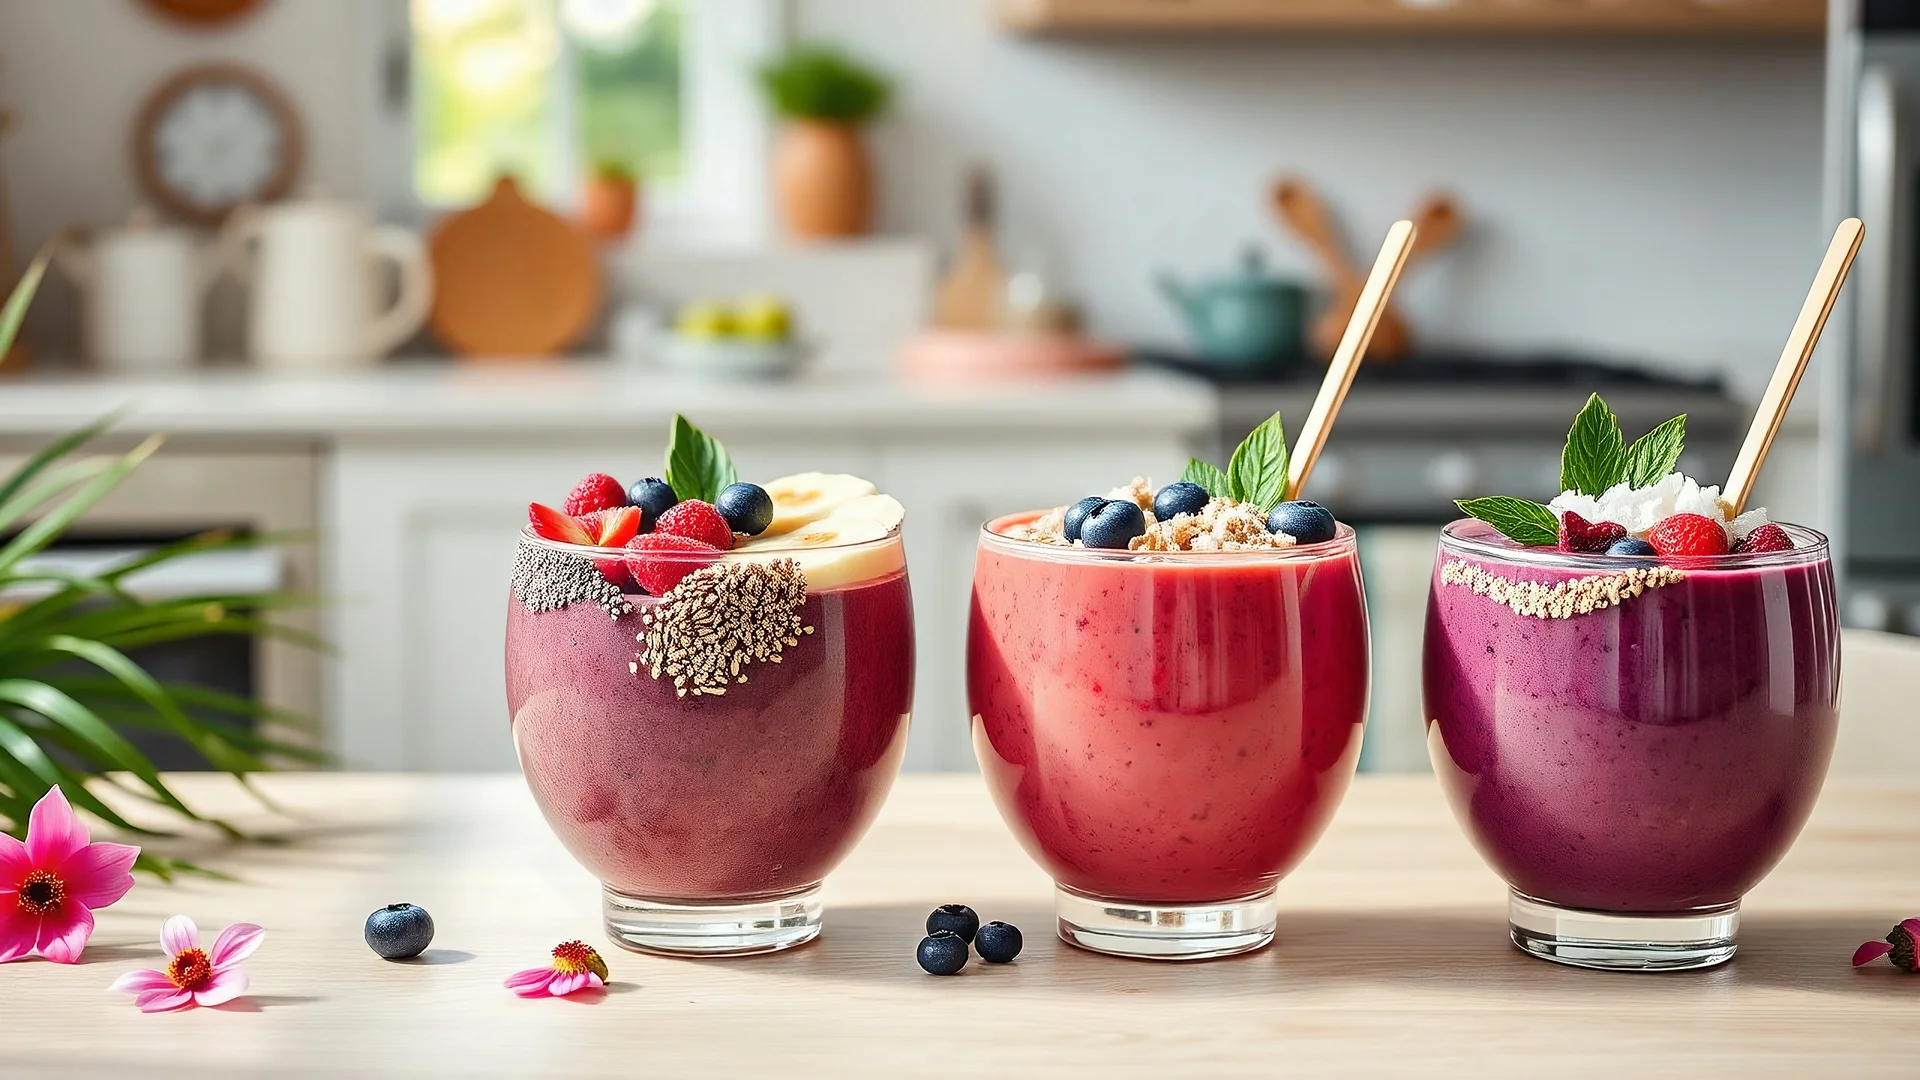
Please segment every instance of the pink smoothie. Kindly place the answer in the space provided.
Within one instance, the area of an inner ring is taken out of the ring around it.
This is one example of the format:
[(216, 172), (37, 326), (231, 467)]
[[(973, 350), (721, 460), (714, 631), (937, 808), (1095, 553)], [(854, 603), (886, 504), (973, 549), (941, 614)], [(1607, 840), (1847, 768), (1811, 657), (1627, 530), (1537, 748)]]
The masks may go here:
[(616, 620), (589, 602), (535, 614), (510, 595), (505, 670), (513, 731), (527, 783), (551, 827), (574, 856), (610, 887), (634, 897), (695, 903), (784, 895), (816, 884), (848, 853), (872, 822), (899, 768), (909, 721), (914, 661), (911, 601), (903, 572), (807, 596), (800, 618), (815, 629), (776, 664), (755, 664), (747, 683), (729, 687), (723, 696), (677, 696), (671, 682), (631, 671), (643, 610), (658, 601), (629, 593), (634, 610)]
[[(1154, 903), (1205, 903), (1258, 895), (1298, 864), (1325, 828), (1355, 773), (1367, 700), (1368, 638), (1360, 572), (1350, 529), (1325, 544), (1269, 552), (1187, 553), (1155, 556), (1056, 548), (986, 535), (978, 553), (969, 633), (968, 686), (977, 754), (998, 809), (1032, 857), (1067, 888), (1102, 898)], [(989, 523), (991, 535), (1036, 515), (1026, 513)]]

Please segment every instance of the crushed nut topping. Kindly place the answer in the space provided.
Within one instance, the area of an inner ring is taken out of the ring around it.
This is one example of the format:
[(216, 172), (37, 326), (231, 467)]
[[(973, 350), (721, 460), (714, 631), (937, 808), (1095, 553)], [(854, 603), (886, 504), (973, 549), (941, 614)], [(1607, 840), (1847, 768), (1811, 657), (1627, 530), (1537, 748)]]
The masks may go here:
[(1550, 586), (1543, 583), (1518, 581), (1500, 576), (1464, 560), (1454, 559), (1442, 565), (1440, 579), (1444, 585), (1465, 587), (1526, 617), (1563, 619), (1615, 606), (1650, 589), (1680, 582), (1686, 574), (1670, 566), (1635, 568), (1617, 573), (1566, 580)]
[(755, 662), (781, 663), (783, 650), (798, 645), (801, 636), (814, 633), (814, 627), (803, 625), (799, 612), (806, 598), (805, 575), (792, 558), (766, 563), (716, 563), (689, 574), (643, 615), (643, 631), (635, 638), (642, 646), (634, 668), (643, 669), (654, 679), (670, 678), (678, 695), (724, 695), (729, 684), (748, 682), (747, 668)]
[[(1143, 510), (1147, 524), (1144, 534), (1130, 541), (1129, 550), (1139, 552), (1227, 551), (1284, 548), (1296, 544), (1292, 536), (1267, 532), (1266, 518), (1252, 505), (1215, 497), (1197, 514), (1180, 514), (1164, 521), (1157, 519), (1152, 510), (1154, 490), (1144, 478), (1135, 478), (1131, 484), (1108, 492), (1107, 498), (1132, 501)], [(1078, 541), (1068, 541), (1065, 536), (1065, 515), (1068, 507), (1056, 507), (1032, 521), (1007, 529), (1007, 538), (1057, 546), (1084, 546)]]

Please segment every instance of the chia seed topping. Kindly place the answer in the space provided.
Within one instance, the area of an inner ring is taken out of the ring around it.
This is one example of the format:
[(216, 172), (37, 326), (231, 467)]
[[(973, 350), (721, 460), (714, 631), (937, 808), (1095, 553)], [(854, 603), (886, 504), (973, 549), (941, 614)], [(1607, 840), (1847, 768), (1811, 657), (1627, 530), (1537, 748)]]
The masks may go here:
[(1648, 590), (1684, 580), (1685, 573), (1668, 565), (1636, 568), (1612, 574), (1573, 579), (1548, 586), (1542, 583), (1518, 581), (1502, 577), (1463, 560), (1453, 559), (1442, 565), (1440, 579), (1445, 585), (1469, 587), (1474, 592), (1527, 617), (1563, 619), (1615, 606)]
[(806, 596), (805, 574), (792, 559), (784, 559), (768, 563), (718, 563), (690, 573), (643, 615), (644, 630), (635, 638), (642, 646), (637, 663), (655, 679), (671, 678), (678, 695), (724, 695), (729, 684), (748, 682), (747, 667), (756, 662), (781, 663), (783, 649), (799, 645), (800, 636), (813, 633), (813, 626), (803, 626), (799, 613)]
[(633, 610), (619, 588), (607, 579), (588, 559), (534, 544), (523, 537), (516, 552), (511, 579), (513, 591), (527, 609), (535, 613), (551, 611), (578, 603), (591, 602), (606, 611), (612, 620)]

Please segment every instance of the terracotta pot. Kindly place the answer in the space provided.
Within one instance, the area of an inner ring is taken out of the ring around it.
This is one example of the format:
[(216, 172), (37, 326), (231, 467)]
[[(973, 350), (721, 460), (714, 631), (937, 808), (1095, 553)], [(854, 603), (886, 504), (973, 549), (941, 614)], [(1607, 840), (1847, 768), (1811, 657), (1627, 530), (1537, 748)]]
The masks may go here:
[(776, 201), (787, 232), (801, 239), (829, 239), (861, 236), (869, 230), (873, 197), (873, 181), (870, 160), (859, 130), (846, 125), (804, 120), (789, 123), (780, 133), (774, 153), (773, 174)]
[(638, 184), (630, 178), (607, 176), (593, 176), (587, 182), (583, 193), (581, 225), (590, 234), (603, 239), (617, 239), (627, 234), (635, 225), (638, 209)]

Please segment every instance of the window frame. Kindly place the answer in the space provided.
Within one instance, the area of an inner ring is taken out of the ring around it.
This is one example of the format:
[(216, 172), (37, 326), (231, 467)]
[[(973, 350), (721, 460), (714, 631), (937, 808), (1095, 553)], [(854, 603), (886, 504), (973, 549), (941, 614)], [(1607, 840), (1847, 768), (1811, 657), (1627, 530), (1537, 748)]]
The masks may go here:
[[(777, 53), (786, 40), (787, 16), (784, 0), (688, 0), (688, 47), (682, 68), (686, 75), (685, 170), (681, 190), (641, 188), (641, 223), (626, 243), (679, 249), (742, 248), (766, 243), (771, 219), (767, 186), (772, 119), (749, 72), (755, 64)], [(368, 0), (363, 57), (365, 165), (368, 197), (381, 217), (422, 229), (455, 208), (429, 205), (420, 199), (414, 187), (412, 52), (409, 0)], [(553, 208), (565, 214), (578, 208), (577, 190)]]

